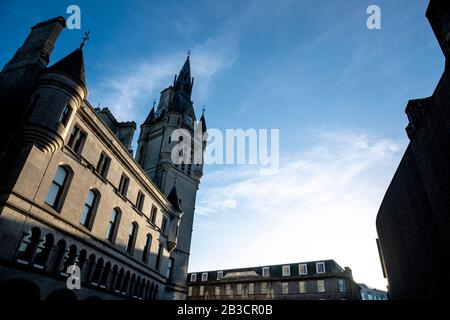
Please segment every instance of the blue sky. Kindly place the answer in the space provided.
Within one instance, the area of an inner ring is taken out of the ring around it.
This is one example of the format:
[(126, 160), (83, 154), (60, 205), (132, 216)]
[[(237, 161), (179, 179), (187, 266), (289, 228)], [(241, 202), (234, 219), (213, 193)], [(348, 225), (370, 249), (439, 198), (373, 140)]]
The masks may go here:
[[(198, 113), (205, 104), (208, 128), (280, 128), (280, 171), (267, 177), (255, 166), (207, 166), (198, 196), (190, 266), (190, 271), (317, 260), (330, 258), (352, 268), (357, 281), (384, 288), (376, 245), (375, 217), (383, 196), (407, 143), (404, 127), (407, 123), (404, 109), (408, 100), (431, 95), (443, 69), (444, 59), (425, 16), (427, 0), (369, 1), (347, 1), (287, 0), (277, 1), (252, 0), (246, 1), (75, 1), (4, 1), (0, 3), (2, 37), (0, 64), (4, 65), (24, 40), (31, 26), (39, 21), (59, 15), (67, 16), (66, 9), (69, 4), (79, 4), (82, 14), (81, 31), (64, 30), (51, 57), (52, 64), (77, 47), (85, 31), (91, 30), (91, 39), (85, 48), (86, 76), (89, 89), (89, 100), (92, 104), (110, 107), (118, 119), (142, 122), (160, 91), (169, 85), (183, 63), (189, 48), (195, 82), (193, 100)], [(382, 30), (368, 30), (366, 8), (372, 4), (380, 5), (382, 16)]]

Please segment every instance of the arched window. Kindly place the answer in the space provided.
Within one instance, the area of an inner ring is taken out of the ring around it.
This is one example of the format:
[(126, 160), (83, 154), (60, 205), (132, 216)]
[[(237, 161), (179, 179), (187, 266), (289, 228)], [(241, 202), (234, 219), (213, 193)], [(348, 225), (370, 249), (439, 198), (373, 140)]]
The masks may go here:
[(109, 262), (107, 262), (103, 270), (100, 280), (100, 287), (105, 288), (106, 288), (111, 268), (111, 263)]
[(97, 262), (94, 269), (93, 275), (91, 281), (91, 282), (93, 285), (97, 285), (99, 282), (103, 267), (103, 258), (100, 258)]
[(134, 284), (132, 296), (134, 298), (138, 298), (139, 290), (140, 290), (141, 280), (140, 276), (138, 276)]
[(138, 224), (135, 222), (134, 221), (131, 225), (129, 234), (128, 239), (126, 250), (128, 252), (131, 254), (133, 253), (136, 239), (137, 234), (138, 230)]
[(53, 247), (54, 237), (52, 234), (47, 234), (43, 240), (41, 242), (37, 248), (36, 253), (36, 255), (34, 261), (34, 266), (41, 269), (44, 269), (48, 260), (48, 259)]
[(39, 228), (34, 227), (23, 236), (21, 243), (18, 250), (17, 257), (17, 262), (24, 264), (28, 264), (32, 261), (36, 248), (40, 242), (40, 238), (41, 232)]
[(55, 262), (53, 269), (54, 272), (59, 272), (61, 271), (62, 263), (63, 260), (66, 252), (66, 242), (63, 240), (59, 240), (56, 245), (56, 249)]
[(147, 234), (146, 241), (144, 248), (142, 259), (142, 261), (147, 263), (148, 261), (149, 256), (151, 248), (152, 238), (151, 233)]
[(67, 268), (68, 270), (69, 266), (75, 265), (77, 257), (77, 248), (75, 245), (71, 245), (67, 253), (64, 258), (64, 261), (63, 266), (61, 271), (64, 273), (67, 273)]
[(65, 191), (67, 190), (68, 181), (70, 172), (67, 168), (63, 166), (59, 166), (57, 170), (54, 178), (48, 192), (45, 202), (56, 210), (58, 211), (61, 209)]
[(121, 293), (123, 294), (127, 294), (128, 287), (130, 279), (130, 273), (131, 272), (127, 271), (123, 280), (122, 283)]
[(93, 226), (92, 225), (94, 218), (99, 199), (99, 195), (97, 191), (95, 190), (90, 190), (88, 193), (83, 209), (80, 219), (80, 224), (89, 229)]
[(81, 250), (78, 257), (78, 261), (76, 261), (77, 266), (82, 270), (84, 265), (86, 261), (87, 253), (85, 249)]
[(166, 276), (168, 280), (170, 280), (172, 276), (172, 272), (174, 263), (174, 258), (170, 257), (172, 258), (169, 258), (167, 268)]
[(117, 292), (120, 292), (122, 287), (122, 283), (124, 278), (124, 270), (125, 269), (121, 268), (118, 273), (116, 281), (114, 290)]
[(154, 283), (151, 283), (148, 293), (147, 301), (148, 300), (152, 300), (153, 298), (154, 287)]
[(155, 269), (159, 270), (162, 257), (163, 251), (163, 247), (161, 243), (160, 242), (158, 252), (155, 263)]
[(116, 236), (119, 223), (120, 215), (120, 211), (117, 207), (112, 210), (112, 214), (108, 224), (106, 236), (106, 239), (111, 242), (114, 243), (114, 241)]
[(153, 300), (157, 300), (158, 296), (158, 289), (159, 291), (158, 286), (157, 284), (154, 289), (153, 296)]

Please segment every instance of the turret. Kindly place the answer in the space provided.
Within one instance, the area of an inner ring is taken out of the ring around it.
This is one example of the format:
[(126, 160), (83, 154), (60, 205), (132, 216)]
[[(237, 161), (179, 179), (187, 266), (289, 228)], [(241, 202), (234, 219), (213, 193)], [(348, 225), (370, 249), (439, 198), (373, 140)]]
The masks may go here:
[(32, 96), (31, 101), (26, 110), (28, 115), (25, 123), (20, 129), (17, 135), (22, 144), (31, 143), (36, 144), (41, 150), (48, 153), (61, 149), (68, 134), (74, 115), (80, 107), (83, 101), (87, 96), (88, 92), (85, 83), (83, 49), (80, 47), (50, 67), (44, 70), (39, 78), (36, 89)]

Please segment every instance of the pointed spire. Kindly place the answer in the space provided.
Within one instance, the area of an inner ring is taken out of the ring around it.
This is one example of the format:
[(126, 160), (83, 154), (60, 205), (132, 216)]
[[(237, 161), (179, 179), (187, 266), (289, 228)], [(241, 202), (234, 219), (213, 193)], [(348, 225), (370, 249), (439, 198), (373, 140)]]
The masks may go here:
[(189, 49), (188, 55), (184, 64), (178, 76), (175, 77), (174, 83), (174, 87), (176, 91), (183, 93), (189, 98), (191, 97), (192, 88), (193, 84), (193, 78), (191, 78), (190, 59), (190, 51)]
[(75, 80), (80, 81), (84, 86), (85, 82), (85, 78), (84, 57), (82, 48), (78, 48), (47, 69), (50, 71), (54, 71), (66, 74), (67, 75)]
[(156, 98), (153, 102), (153, 106), (149, 114), (144, 122), (144, 124), (148, 124), (153, 122), (154, 121), (155, 113)]
[(205, 106), (203, 106), (202, 111), (202, 115), (200, 119), (200, 122), (202, 126), (202, 132), (205, 132), (207, 130), (206, 125), (205, 114), (204, 116), (205, 112)]
[(167, 198), (171, 204), (174, 208), (176, 210), (179, 212), (181, 212), (183, 211), (179, 200), (176, 187), (177, 175), (175, 175), (174, 182), (172, 189)]

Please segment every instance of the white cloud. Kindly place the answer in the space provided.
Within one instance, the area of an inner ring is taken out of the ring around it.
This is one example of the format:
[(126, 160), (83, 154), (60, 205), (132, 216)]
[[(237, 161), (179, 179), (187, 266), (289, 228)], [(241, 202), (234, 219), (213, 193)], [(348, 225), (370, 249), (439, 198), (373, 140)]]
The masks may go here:
[[(384, 285), (375, 241), (376, 237), (375, 220), (379, 205), (400, 158), (404, 142), (372, 136), (353, 130), (315, 130), (315, 146), (303, 152), (285, 157), (278, 172), (269, 176), (261, 174), (258, 167), (232, 167), (207, 173), (204, 178), (198, 200), (191, 264), (192, 268), (209, 269), (325, 259), (335, 259), (339, 264), (353, 268), (355, 280), (379, 287)], [(208, 243), (209, 252), (203, 252), (203, 241)]]
[[(160, 91), (172, 84), (174, 76), (179, 72), (186, 58), (186, 52), (157, 57), (150, 57), (137, 61), (125, 64), (118, 74), (109, 74), (93, 88), (90, 97), (95, 102), (100, 101), (102, 106), (109, 107), (119, 121), (136, 120), (148, 112), (154, 98), (159, 99)], [(191, 71), (195, 79), (194, 100), (200, 103), (207, 98), (212, 79), (215, 75), (233, 64), (237, 56), (237, 40), (231, 32), (207, 40), (203, 43), (192, 48), (191, 63)]]

